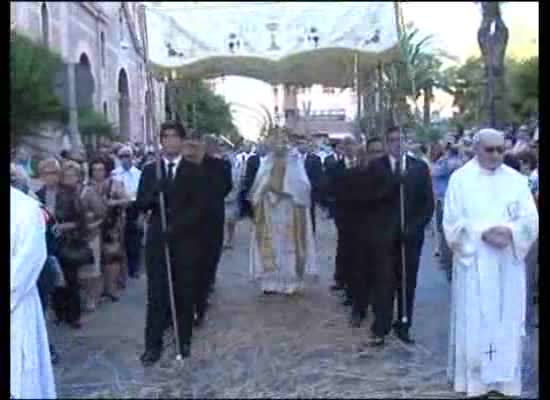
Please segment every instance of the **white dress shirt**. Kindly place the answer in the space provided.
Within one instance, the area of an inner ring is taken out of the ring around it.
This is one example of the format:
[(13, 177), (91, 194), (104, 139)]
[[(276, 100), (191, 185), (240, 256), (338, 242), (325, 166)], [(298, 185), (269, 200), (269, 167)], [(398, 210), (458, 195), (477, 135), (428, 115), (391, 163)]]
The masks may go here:
[(164, 157), (163, 158), (164, 165), (166, 174), (168, 174), (169, 164), (172, 163), (174, 164), (173, 171), (172, 169), (173, 177), (174, 178), (175, 178), (178, 167), (181, 160), (181, 156), (178, 156), (178, 157), (172, 160), (171, 161)]
[(396, 172), (395, 170), (397, 161), (396, 158), (391, 155), (388, 155), (392, 172)]
[(137, 168), (133, 166), (127, 170), (121, 166), (113, 170), (112, 177), (118, 181), (122, 182), (123, 185), (126, 192), (130, 197), (132, 201), (135, 201), (137, 193), (138, 187), (142, 172)]

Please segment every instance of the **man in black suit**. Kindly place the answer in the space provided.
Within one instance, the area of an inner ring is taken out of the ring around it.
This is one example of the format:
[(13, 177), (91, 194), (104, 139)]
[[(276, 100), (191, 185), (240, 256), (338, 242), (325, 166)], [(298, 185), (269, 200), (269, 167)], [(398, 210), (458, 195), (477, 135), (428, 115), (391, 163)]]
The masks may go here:
[(336, 153), (334, 156), (330, 156), (325, 160), (326, 178), (325, 183), (327, 188), (326, 193), (327, 197), (334, 199), (329, 205), (334, 219), (337, 231), (337, 242), (335, 266), (334, 281), (335, 282), (331, 289), (336, 291), (345, 290), (346, 298), (343, 305), (352, 305), (351, 294), (349, 283), (350, 281), (349, 271), (353, 268), (354, 261), (353, 260), (353, 226), (356, 215), (351, 208), (344, 206), (335, 199), (335, 186), (340, 178), (347, 174), (349, 170), (353, 167), (355, 150), (355, 141), (350, 138), (338, 144), (335, 149)]
[[(172, 324), (167, 270), (165, 255), (165, 242), (169, 246), (171, 261), (171, 270), (181, 355), (187, 358), (190, 354), (190, 349), (194, 311), (194, 289), (196, 272), (205, 255), (203, 240), (205, 227), (207, 221), (205, 217), (208, 194), (206, 181), (199, 165), (182, 158), (187, 132), (179, 122), (168, 121), (161, 125), (160, 138), (163, 150), (161, 161), (161, 178), (157, 177), (156, 162), (145, 165), (139, 184), (135, 206), (144, 213), (151, 213), (146, 241), (147, 304), (146, 308), (145, 353), (140, 357), (144, 366), (151, 366), (160, 359), (163, 348), (163, 332)], [(166, 210), (167, 230), (162, 232), (159, 199), (160, 191), (164, 193)]]
[(388, 318), (387, 308), (391, 308), (395, 278), (391, 263), (392, 243), (392, 234), (384, 228), (392, 223), (393, 215), (392, 205), (390, 200), (398, 194), (399, 186), (397, 180), (393, 179), (383, 164), (370, 162), (351, 169), (340, 175), (333, 187), (338, 209), (346, 210), (346, 243), (349, 247), (352, 264), (349, 270), (348, 290), (352, 293), (352, 309), (350, 323), (352, 327), (359, 327), (366, 316), (366, 309), (369, 302), (373, 304), (375, 319), (371, 327), (372, 336), (381, 338), (378, 344), (384, 344), (384, 338), (391, 329), (391, 313)]
[[(206, 213), (207, 223), (210, 229), (210, 234), (206, 236), (204, 244), (208, 250), (204, 262), (204, 267), (199, 272), (197, 276), (196, 294), (195, 298), (196, 308), (195, 325), (199, 326), (202, 324), (208, 304), (208, 296), (214, 287), (218, 265), (220, 260), (223, 246), (225, 218), (225, 206), (224, 199), (231, 190), (232, 186), (231, 164), (222, 158), (216, 139), (211, 137), (205, 137), (206, 153), (202, 161), (202, 166), (209, 184), (208, 209), (210, 210)], [(199, 142), (195, 146), (200, 147), (200, 139), (196, 138)]]
[(252, 218), (253, 212), (251, 204), (248, 200), (248, 195), (251, 188), (253, 184), (258, 170), (260, 165), (261, 158), (264, 152), (263, 146), (259, 146), (258, 152), (249, 156), (246, 161), (245, 171), (243, 179), (241, 183), (241, 190), (239, 196), (239, 200), (241, 212), (241, 217), (247, 217)]
[(312, 152), (312, 143), (308, 143), (307, 139), (300, 138), (298, 141), (298, 149), (304, 161), (305, 170), (311, 185), (311, 203), (310, 212), (313, 231), (314, 235), (316, 231), (316, 220), (315, 209), (320, 200), (321, 194), (321, 184), (323, 169), (321, 158)]
[[(374, 300), (380, 304), (379, 314), (384, 321), (383, 325), (387, 328), (387, 323), (393, 319), (393, 300), (389, 301), (386, 294), (391, 293), (393, 298), (397, 290), (398, 312), (398, 321), (393, 324), (394, 331), (399, 338), (406, 343), (414, 343), (409, 333), (412, 322), (415, 293), (421, 252), (424, 240), (425, 229), (433, 215), (434, 209), (434, 199), (430, 174), (427, 163), (407, 155), (405, 168), (402, 172), (402, 140), (399, 128), (390, 128), (386, 134), (388, 155), (371, 161), (372, 165), (385, 168), (388, 180), (394, 179), (404, 185), (405, 221), (405, 231), (401, 232), (400, 194), (394, 195), (388, 203), (392, 212), (391, 223), (384, 226), (380, 233), (388, 232), (390, 236), (392, 249), (392, 265), (396, 280), (389, 279), (380, 280), (376, 283), (379, 287)], [(401, 322), (403, 317), (401, 243), (405, 245), (406, 305), (407, 323)], [(387, 332), (383, 331), (375, 332), (374, 343), (380, 343), (383, 338), (382, 334)], [(378, 264), (377, 269), (386, 268)]]

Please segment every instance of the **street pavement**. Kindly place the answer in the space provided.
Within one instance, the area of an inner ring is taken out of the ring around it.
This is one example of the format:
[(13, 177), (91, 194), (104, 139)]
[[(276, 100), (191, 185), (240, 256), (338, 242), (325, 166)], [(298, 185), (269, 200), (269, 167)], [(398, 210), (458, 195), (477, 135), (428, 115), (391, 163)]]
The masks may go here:
[[(420, 269), (413, 331), (417, 345), (407, 346), (391, 336), (386, 349), (368, 349), (363, 346), (372, 317), (360, 328), (348, 328), (348, 311), (329, 289), (334, 268), (336, 233), (332, 222), (320, 219), (317, 239), (321, 276), (319, 282), (309, 287), (303, 295), (289, 297), (279, 296), (262, 297), (259, 288), (248, 279), (249, 224), (246, 220), (239, 224), (233, 250), (224, 252), (219, 271), (217, 287), (205, 325), (194, 333), (191, 358), (179, 365), (174, 359), (175, 352), (173, 344), (168, 346), (161, 361), (153, 367), (144, 370), (138, 358), (143, 350), (146, 282), (143, 276), (139, 281), (131, 280), (119, 303), (101, 305), (97, 312), (83, 316), (83, 328), (78, 331), (49, 323), (50, 338), (60, 353), (60, 362), (55, 368), (58, 396), (62, 398), (243, 398), (276, 397), (309, 398), (327, 397), (350, 398), (463, 398), (452, 391), (446, 377), (449, 303), (449, 286), (443, 272), (437, 268), (433, 258), (432, 237), (427, 235)], [(538, 398), (538, 330), (531, 332), (526, 341), (524, 361), (524, 397)]]

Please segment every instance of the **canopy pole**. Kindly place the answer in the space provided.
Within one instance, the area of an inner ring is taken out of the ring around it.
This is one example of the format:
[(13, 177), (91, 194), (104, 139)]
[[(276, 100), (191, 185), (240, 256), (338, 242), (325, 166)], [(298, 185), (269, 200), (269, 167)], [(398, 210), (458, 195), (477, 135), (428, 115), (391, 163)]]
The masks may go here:
[(385, 133), (385, 114), (383, 96), (383, 67), (382, 62), (379, 62), (377, 67), (378, 83), (378, 110), (380, 117), (380, 125), (379, 125), (381, 132), (382, 137)]
[[(405, 195), (405, 190), (403, 180), (400, 181), (400, 219), (401, 237), (400, 244), (401, 266), (401, 282), (400, 286), (402, 301), (402, 313), (401, 324), (406, 326), (408, 322), (407, 293), (407, 282), (406, 255), (407, 257), (404, 239), (406, 228), (406, 219), (405, 206), (406, 202)], [(407, 68), (408, 73), (410, 70), (408, 55), (404, 53), (404, 46), (401, 25), (403, 20), (399, 5), (396, 1), (395, 6), (397, 28), (400, 48), (402, 57), (405, 56)], [(400, 135), (401, 169), (400, 173), (403, 177), (406, 175), (407, 165), (407, 153), (402, 139), (403, 137), (400, 121), (396, 121), (400, 131)], [(413, 85), (413, 100), (414, 98), (414, 82)], [(392, 78), (396, 80), (395, 73)]]
[(357, 96), (357, 105), (356, 103), (357, 111), (357, 117), (356, 115), (357, 123), (357, 129), (356, 133), (357, 139), (361, 139), (361, 91), (359, 75), (359, 54), (356, 50), (354, 53), (354, 84)]

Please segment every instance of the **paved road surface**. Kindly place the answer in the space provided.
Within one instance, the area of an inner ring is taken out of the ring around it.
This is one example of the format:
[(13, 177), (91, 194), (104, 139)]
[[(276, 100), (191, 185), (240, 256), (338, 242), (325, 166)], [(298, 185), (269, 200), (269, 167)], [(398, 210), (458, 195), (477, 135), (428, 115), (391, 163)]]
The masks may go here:
[[(258, 288), (248, 281), (248, 255), (249, 223), (239, 224), (234, 251), (223, 253), (217, 290), (206, 325), (195, 333), (191, 358), (178, 368), (173, 361), (173, 346), (168, 349), (160, 363), (149, 369), (144, 369), (138, 359), (143, 347), (145, 304), (145, 278), (131, 282), (120, 303), (102, 305), (96, 313), (84, 317), (82, 329), (78, 332), (50, 324), (50, 336), (60, 352), (61, 360), (55, 370), (59, 397), (96, 398), (245, 397), (296, 397), (457, 398), (450, 389), (446, 376), (449, 288), (444, 276), (432, 263), (432, 238), (427, 238), (420, 271), (414, 332), (418, 343), (410, 349), (392, 337), (386, 350), (362, 350), (371, 316), (364, 328), (352, 329), (347, 326), (348, 314), (328, 289), (333, 272), (335, 245), (335, 230), (331, 222), (321, 221), (319, 229), (318, 245), (322, 274), (319, 284), (308, 289), (304, 295), (292, 298), (278, 297), (262, 298)], [(538, 336), (536, 332), (527, 341), (525, 363), (525, 397), (535, 397), (538, 392)]]

